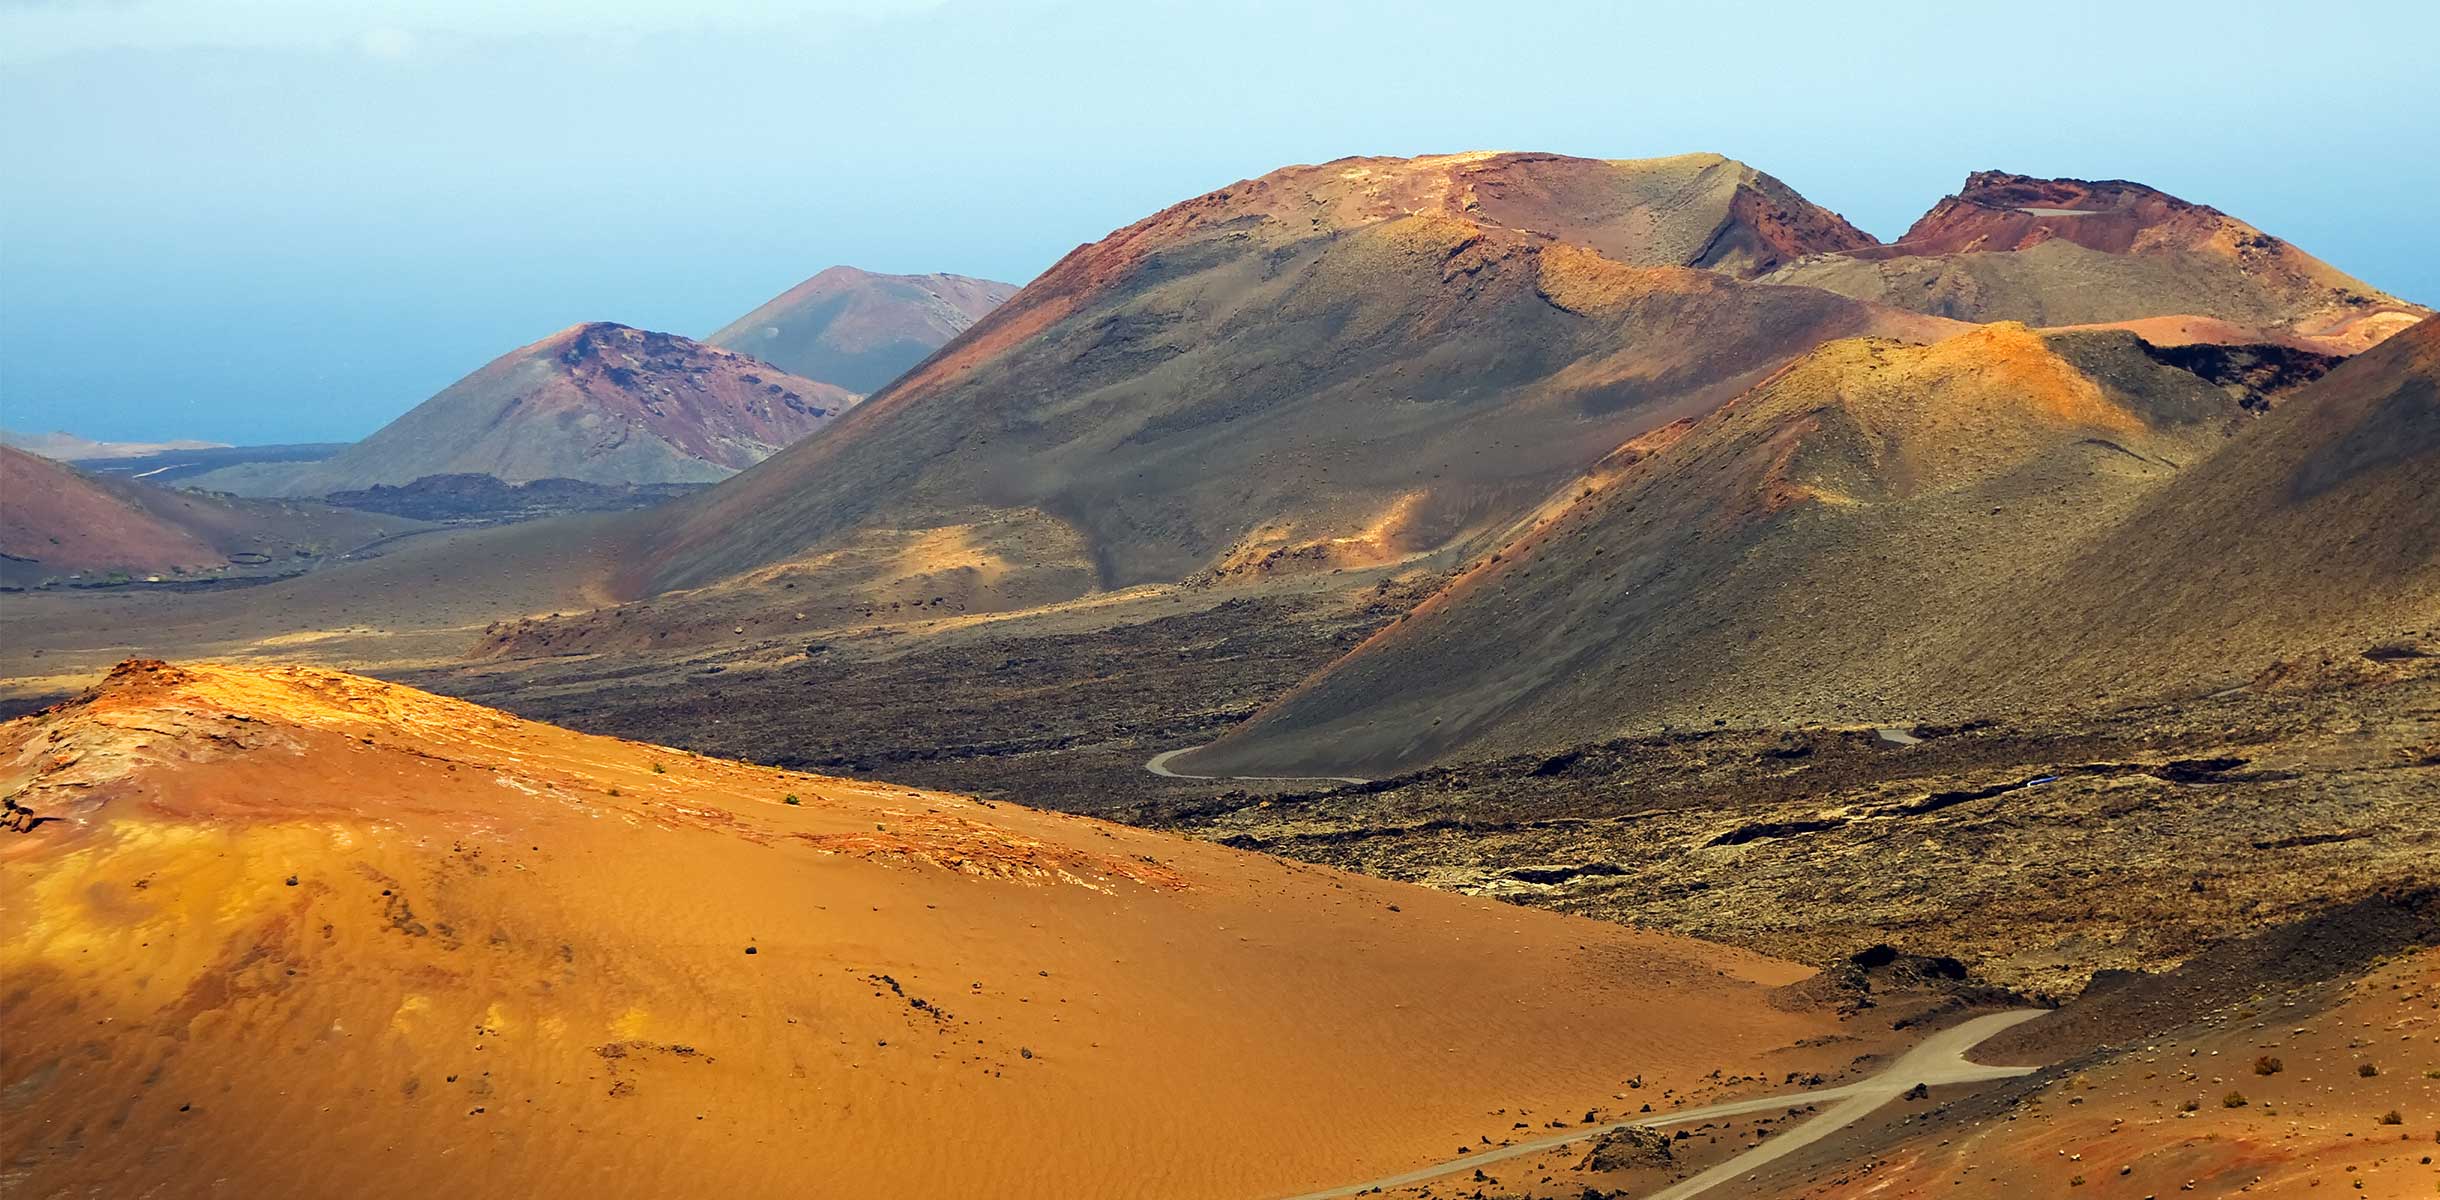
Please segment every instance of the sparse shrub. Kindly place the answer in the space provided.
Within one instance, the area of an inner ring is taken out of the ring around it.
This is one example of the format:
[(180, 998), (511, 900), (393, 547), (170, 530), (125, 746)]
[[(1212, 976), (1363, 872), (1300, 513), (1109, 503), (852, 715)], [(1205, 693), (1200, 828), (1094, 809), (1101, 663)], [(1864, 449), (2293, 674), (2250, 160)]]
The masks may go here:
[(2357, 1068), (2358, 1077), (2371, 1078), (2378, 1076), (2379, 1072), (2377, 1065), (2371, 1062), (2363, 1062)]
[(2276, 1057), (2265, 1055), (2257, 1058), (2253, 1065), (2253, 1072), (2259, 1076), (2269, 1076), (2279, 1074), (2284, 1068), (2282, 1061)]
[(2377, 1120), (2379, 1124), (2387, 1126), (2401, 1125), (2403, 1121), (2402, 1113), (2395, 1108), (2381, 1115)]
[(651, 765), (651, 772), (657, 775), (666, 773), (665, 768), (660, 762), (655, 761)]
[(618, 797), (622, 794), (619, 789), (615, 787), (610, 787), (606, 794), (611, 797)]
[(2222, 1100), (2223, 1107), (2232, 1109), (2246, 1106), (2250, 1101), (2240, 1092), (2232, 1090)]
[(790, 806), (798, 806), (800, 803), (799, 797), (794, 794), (788, 794), (783, 799), (783, 803)]
[(2201, 1106), (2199, 1099), (2190, 1098), (2180, 1105), (2180, 1112), (2193, 1112), (2198, 1110)]

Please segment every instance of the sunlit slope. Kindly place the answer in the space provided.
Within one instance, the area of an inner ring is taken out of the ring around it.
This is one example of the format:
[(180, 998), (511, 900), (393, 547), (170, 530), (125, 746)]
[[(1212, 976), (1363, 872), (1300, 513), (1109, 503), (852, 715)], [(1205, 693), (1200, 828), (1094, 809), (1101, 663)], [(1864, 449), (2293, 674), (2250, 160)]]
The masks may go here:
[(759, 769), (523, 722), (494, 711), (329, 671), (130, 663), (77, 702), (0, 727), (12, 828), (0, 833), (10, 1036), (0, 1043), (0, 1150), (26, 1193), (178, 1194), (215, 1185), (250, 1194), (1249, 1196), (1294, 1191), (1445, 1156), (1504, 1107), (1581, 1111), (1635, 1077), (1681, 1090), (1717, 1067), (1765, 1067), (1767, 1051), (1825, 1032), (1832, 1018), (1774, 1003), (1770, 990), (1805, 970), (1719, 947), (1307, 868), (1175, 838), (937, 793)]
[[(2062, 679), (2005, 679), (1993, 667), (2032, 651), (2016, 643), (2038, 601), (2063, 614), (2116, 602), (2059, 573), (2137, 528), (2137, 506), (2213, 455), (2276, 437), (2222, 388), (2160, 361), (2124, 332), (2042, 336), (2017, 325), (1993, 325), (1926, 347), (1859, 339), (1828, 345), (1706, 418), (1623, 447), (1609, 464), (1560, 496), (1547, 520), (1500, 550), (1411, 615), (1277, 703), (1212, 750), (1188, 757), (1186, 770), (1232, 773), (1382, 769), (1451, 754), (1559, 746), (1664, 726), (1912, 719), (1990, 702), (2049, 703), (2074, 694)], [(2060, 645), (2094, 637), (2108, 622), (2089, 614), (2054, 631)], [(1961, 657), (1960, 643), (1988, 638), (1988, 653)]]

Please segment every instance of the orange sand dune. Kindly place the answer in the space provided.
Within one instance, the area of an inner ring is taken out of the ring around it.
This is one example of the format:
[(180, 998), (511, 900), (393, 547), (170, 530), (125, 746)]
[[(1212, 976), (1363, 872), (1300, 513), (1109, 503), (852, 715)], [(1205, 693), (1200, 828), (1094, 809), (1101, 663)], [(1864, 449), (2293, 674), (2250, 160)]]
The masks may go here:
[(8, 1035), (0, 1041), (0, 1159), (21, 1194), (1257, 1197), (1291, 1193), (1433, 1160), (1510, 1126), (1494, 1109), (1575, 1112), (1602, 1104), (1632, 1075), (1685, 1097), (1706, 1073), (1804, 1065), (1775, 1051), (1831, 1030), (1834, 1018), (1775, 1000), (1805, 969), (1739, 951), (1311, 868), (1147, 832), (914, 789), (780, 772), (524, 722), (498, 712), (332, 671), (131, 663), (79, 700), (0, 727), (10, 831), (0, 831), (0, 962)]

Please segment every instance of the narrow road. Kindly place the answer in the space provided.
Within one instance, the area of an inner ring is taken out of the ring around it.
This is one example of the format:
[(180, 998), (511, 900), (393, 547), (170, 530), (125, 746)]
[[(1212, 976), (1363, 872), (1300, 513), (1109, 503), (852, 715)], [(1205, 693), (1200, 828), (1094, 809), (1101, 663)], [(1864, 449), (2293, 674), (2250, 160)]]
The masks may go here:
[(1920, 1083), (1932, 1085), (1986, 1081), (2028, 1075), (2039, 1068), (1983, 1066), (1964, 1057), (1967, 1051), (2001, 1031), (2047, 1012), (2036, 1009), (1986, 1014), (1932, 1034), (1879, 1073), (1860, 1081), (1831, 1088), (1750, 1099), (1648, 1116), (1485, 1150), (1395, 1175), (1297, 1196), (1289, 1200), (1336, 1200), (1369, 1191), (1426, 1182), (1452, 1173), (1596, 1138), (1613, 1131), (1634, 1128), (1656, 1128), (1834, 1101), (1829, 1109), (1794, 1130), (1771, 1137), (1758, 1146), (1657, 1193), (1646, 1200), (1685, 1200), (1828, 1137)]
[(1147, 771), (1157, 776), (1176, 779), (1257, 782), (1301, 782), (1322, 781), (1357, 784), (1366, 783), (1371, 780), (1357, 777), (1325, 776), (1214, 776), (1189, 774), (1172, 771), (1166, 765), (1172, 758), (1205, 747), (1191, 746), (1162, 752), (1153, 756), (1144, 764)]

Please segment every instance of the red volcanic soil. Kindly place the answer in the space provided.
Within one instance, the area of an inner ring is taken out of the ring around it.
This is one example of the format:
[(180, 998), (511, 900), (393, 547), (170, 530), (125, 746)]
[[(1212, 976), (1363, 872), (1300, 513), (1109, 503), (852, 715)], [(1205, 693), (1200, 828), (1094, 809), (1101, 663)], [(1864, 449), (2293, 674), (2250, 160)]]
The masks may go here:
[[(621, 417), (688, 457), (733, 470), (749, 466), (812, 431), (854, 403), (856, 396), (847, 389), (770, 370), (754, 359), (677, 337), (602, 322), (576, 327), (517, 353), (529, 361), (549, 354), (560, 371), (549, 383), (520, 396), (520, 415), (529, 420), (562, 412), (595, 412)], [(502, 367), (496, 363), (477, 378)]]
[(2220, 210), (2188, 202), (2135, 182), (2036, 178), (1994, 171), (1972, 173), (1960, 193), (1943, 199), (1890, 246), (1858, 253), (1858, 257), (2023, 250), (2055, 237), (2107, 253), (2127, 254), (2152, 245), (2195, 242), (2214, 235), (2228, 219)]
[(917, 363), (1017, 292), (1014, 285), (950, 274), (882, 275), (842, 265), (824, 270), (704, 339), (707, 343), (748, 354), (800, 376), (838, 385), (859, 393), (872, 393)]

